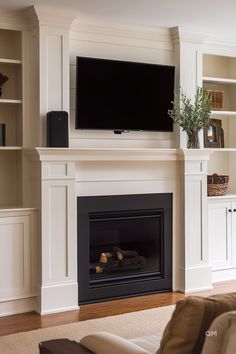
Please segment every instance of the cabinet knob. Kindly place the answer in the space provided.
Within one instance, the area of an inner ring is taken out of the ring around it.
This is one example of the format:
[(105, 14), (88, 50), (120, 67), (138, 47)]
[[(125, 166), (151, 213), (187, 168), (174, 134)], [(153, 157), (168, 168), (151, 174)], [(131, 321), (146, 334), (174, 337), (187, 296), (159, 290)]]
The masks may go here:
[(236, 212), (236, 209), (233, 209), (233, 212)]
[(232, 212), (232, 209), (228, 209), (229, 212)]

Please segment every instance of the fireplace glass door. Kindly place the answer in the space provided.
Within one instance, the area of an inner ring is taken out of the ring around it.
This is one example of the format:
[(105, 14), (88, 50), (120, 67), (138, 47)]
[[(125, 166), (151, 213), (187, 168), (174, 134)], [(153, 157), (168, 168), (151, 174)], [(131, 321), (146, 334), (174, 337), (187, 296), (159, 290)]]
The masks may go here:
[(78, 295), (80, 304), (143, 294), (170, 291), (172, 287), (172, 193), (157, 193), (152, 194), (142, 194), (95, 196), (79, 196), (77, 202), (78, 210)]
[(140, 210), (138, 211), (106, 212), (89, 214), (89, 282), (90, 286), (96, 286), (104, 284), (121, 282), (146, 279), (154, 276), (161, 277), (163, 265), (163, 210)]

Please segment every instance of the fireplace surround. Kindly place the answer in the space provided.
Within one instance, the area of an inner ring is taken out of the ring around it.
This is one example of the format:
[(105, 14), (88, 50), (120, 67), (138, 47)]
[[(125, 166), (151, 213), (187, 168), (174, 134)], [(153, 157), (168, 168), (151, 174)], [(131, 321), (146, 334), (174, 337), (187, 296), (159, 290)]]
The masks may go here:
[(141, 294), (172, 290), (172, 193), (160, 193), (156, 194), (146, 194), (103, 196), (77, 197), (78, 239), (78, 268), (79, 304), (99, 301), (121, 297), (126, 297)]
[[(208, 263), (208, 245), (206, 223), (201, 221), (207, 216), (207, 187), (206, 183), (208, 150), (143, 149), (131, 148), (73, 148), (65, 149), (39, 148), (30, 156), (33, 168), (31, 169), (35, 182), (39, 177), (41, 181), (40, 189), (35, 188), (31, 193), (41, 201), (41, 248), (42, 252), (40, 260), (41, 274), (37, 303), (34, 308), (42, 314), (62, 311), (77, 310), (81, 301), (82, 283), (78, 283), (78, 272), (86, 269), (84, 264), (78, 270), (77, 241), (78, 237), (77, 226), (78, 222), (77, 207), (77, 198), (100, 196), (111, 196), (145, 194), (149, 195), (171, 193), (173, 200), (173, 221), (172, 233), (173, 252), (170, 256), (173, 265), (172, 290), (190, 292), (211, 289), (211, 268)], [(131, 289), (134, 295), (147, 292), (146, 285), (139, 293), (136, 285), (135, 291)], [(117, 284), (112, 298), (131, 295), (119, 295), (117, 291)], [(143, 209), (143, 202), (137, 202), (134, 208)], [(147, 207), (154, 209), (158, 207), (155, 202), (153, 207)], [(148, 293), (160, 291), (155, 288)], [(148, 280), (140, 282), (148, 284)]]

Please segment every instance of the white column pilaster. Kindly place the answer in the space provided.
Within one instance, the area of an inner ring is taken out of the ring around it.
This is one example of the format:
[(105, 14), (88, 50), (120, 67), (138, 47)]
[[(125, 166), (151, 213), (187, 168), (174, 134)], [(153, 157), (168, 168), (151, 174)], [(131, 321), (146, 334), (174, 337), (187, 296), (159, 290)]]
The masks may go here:
[(47, 161), (41, 163), (42, 189), (42, 238), (41, 243), (42, 251), (41, 308), (41, 314), (78, 309), (77, 257), (77, 232), (76, 228), (77, 222), (77, 211), (75, 185), (75, 162), (63, 162)]
[(184, 200), (185, 220), (184, 224), (185, 234), (185, 243), (184, 247), (185, 251), (185, 262), (184, 266), (185, 286), (185, 292), (191, 292), (201, 290), (212, 289), (212, 270), (209, 264), (208, 239), (207, 224), (207, 161), (209, 158), (209, 152), (201, 150), (183, 150), (184, 170)]

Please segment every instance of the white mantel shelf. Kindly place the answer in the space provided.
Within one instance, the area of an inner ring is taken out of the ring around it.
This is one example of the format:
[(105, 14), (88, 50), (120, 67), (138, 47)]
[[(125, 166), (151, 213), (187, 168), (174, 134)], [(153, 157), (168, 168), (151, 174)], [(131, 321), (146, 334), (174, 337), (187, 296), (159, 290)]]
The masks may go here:
[(178, 156), (178, 149), (149, 149), (127, 148), (36, 148), (38, 154), (41, 161), (48, 161), (52, 160), (57, 161), (99, 161), (141, 161), (151, 160), (164, 161), (168, 160), (169, 161), (177, 160)]
[[(208, 160), (211, 151), (204, 149), (169, 149), (137, 148), (36, 148), (37, 153), (40, 161), (108, 161), (175, 161), (185, 159), (189, 159), (198, 160), (199, 158)], [(32, 151), (28, 153), (32, 154)]]

